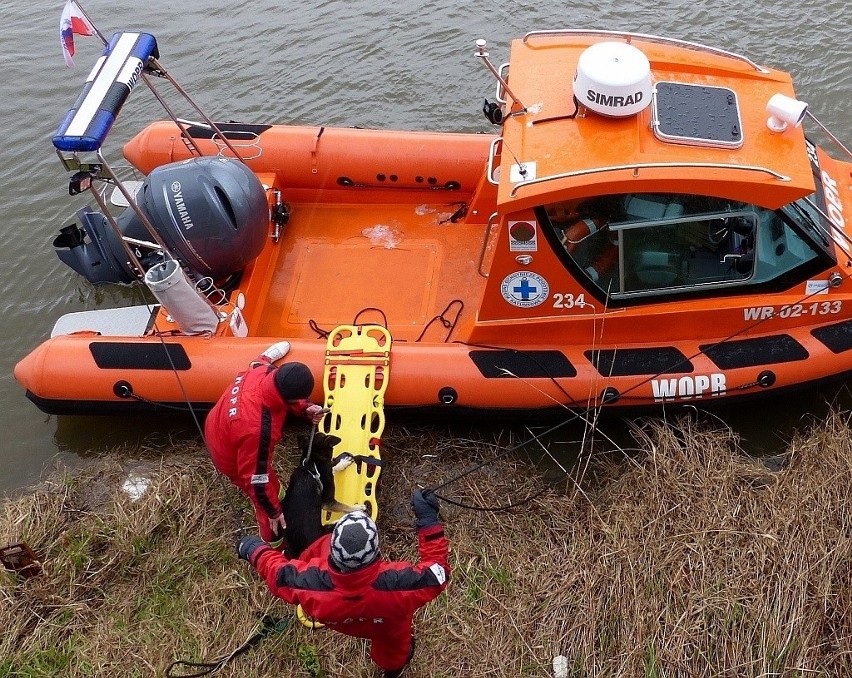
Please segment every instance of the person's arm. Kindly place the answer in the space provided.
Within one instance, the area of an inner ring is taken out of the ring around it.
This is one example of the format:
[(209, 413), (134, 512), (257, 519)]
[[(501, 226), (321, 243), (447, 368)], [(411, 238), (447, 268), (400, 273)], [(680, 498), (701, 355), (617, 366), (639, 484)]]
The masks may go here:
[(449, 544), (444, 532), (444, 527), (439, 518), (440, 503), (436, 495), (430, 491), (426, 493), (418, 489), (412, 494), (412, 505), (415, 515), (415, 525), (417, 532), (420, 557), (420, 564), (436, 564), (441, 566), (445, 573), (445, 579), (442, 583), (442, 591), (446, 586), (450, 571), (448, 560)]
[(241, 539), (237, 547), (238, 556), (252, 565), (265, 580), (270, 591), (274, 595), (291, 604), (300, 604), (302, 597), (314, 592), (323, 592), (331, 589), (330, 575), (315, 565), (303, 560), (289, 559), (279, 551), (272, 548), (257, 536), (246, 536)]
[(436, 597), (447, 587), (450, 575), (450, 569), (448, 561), (449, 545), (445, 535), (443, 526), (438, 518), (438, 499), (432, 494), (424, 496), (421, 490), (416, 490), (412, 497), (412, 503), (415, 513), (420, 561), (416, 564), (402, 562), (390, 564), (375, 580), (374, 588), (378, 590), (393, 593), (393, 603), (400, 612), (410, 614)]
[(299, 604), (296, 591), (287, 587), (281, 587), (277, 585), (277, 572), (279, 568), (289, 564), (291, 566), (298, 561), (289, 561), (281, 552), (271, 548), (268, 544), (255, 535), (243, 537), (237, 545), (238, 558), (245, 560), (256, 569), (261, 576), (266, 580), (268, 587), (273, 594), (291, 604)]
[(307, 419), (315, 424), (321, 420), (326, 411), (322, 406), (314, 403), (309, 400), (306, 399), (302, 400), (287, 401), (288, 413)]

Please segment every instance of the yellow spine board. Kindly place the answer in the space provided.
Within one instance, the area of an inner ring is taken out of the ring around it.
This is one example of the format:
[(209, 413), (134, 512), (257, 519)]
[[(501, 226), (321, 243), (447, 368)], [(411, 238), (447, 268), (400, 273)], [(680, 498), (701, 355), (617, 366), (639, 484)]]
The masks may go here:
[[(374, 325), (357, 326), (346, 325), (337, 327), (328, 337), (324, 371), (325, 406), (331, 411), (321, 420), (320, 429), (326, 434), (338, 436), (342, 440), (334, 449), (334, 457), (347, 452), (354, 456), (381, 461), (379, 445), (385, 422), (383, 406), (389, 373), (391, 337), (386, 328)], [(377, 519), (378, 511), (376, 492), (381, 467), (360, 459), (335, 476), (336, 500), (349, 505), (364, 504), (373, 519)], [(325, 524), (333, 523), (342, 516), (338, 513), (324, 512), (323, 519)]]

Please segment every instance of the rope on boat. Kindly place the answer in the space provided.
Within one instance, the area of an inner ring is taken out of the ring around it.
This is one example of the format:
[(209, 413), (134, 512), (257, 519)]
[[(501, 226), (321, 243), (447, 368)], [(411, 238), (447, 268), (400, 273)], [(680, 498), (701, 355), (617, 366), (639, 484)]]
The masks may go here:
[[(453, 299), (447, 305), (442, 312), (428, 321), (425, 325), (421, 333), (414, 342), (420, 342), (423, 338), (431, 325), (436, 322), (440, 322), (443, 327), (448, 330), (444, 343), (448, 342), (450, 337), (456, 326), (464, 308), (464, 303), (459, 299)], [(382, 317), (382, 321), (381, 326), (387, 329), (388, 325), (387, 317), (383, 310), (377, 307), (366, 307), (357, 312), (351, 324), (354, 325), (360, 325), (359, 320), (362, 314), (371, 311), (379, 313)], [(318, 338), (327, 339), (332, 331), (322, 329), (315, 320), (309, 318), (308, 325), (316, 334)], [(446, 316), (454, 305), (459, 305), (458, 310), (453, 318), (449, 320)]]
[[(259, 624), (245, 641), (229, 653), (205, 662), (193, 662), (185, 660), (176, 660), (169, 665), (164, 674), (168, 678), (197, 678), (217, 673), (234, 658), (250, 649), (273, 631), (282, 632), (287, 629), (290, 623), (290, 618), (275, 619), (268, 614), (262, 614)], [(189, 398), (179, 373), (166, 346), (162, 334), (157, 332), (159, 338), (172, 369), (206, 450), (208, 449), (204, 432), (197, 414)], [(246, 533), (246, 526), (235, 503), (230, 502), (230, 510), (235, 530), (235, 537), (238, 542)], [(222, 474), (216, 470), (215, 474), (221, 484), (224, 496), (228, 497), (229, 489)], [(130, 394), (142, 401), (153, 402), (139, 396)], [(313, 430), (311, 440), (313, 442)]]
[[(172, 409), (188, 410), (191, 414), (205, 449), (208, 450), (205, 434), (197, 413), (189, 397), (175, 364), (164, 340), (163, 334), (157, 331), (155, 322), (154, 332), (158, 337), (180, 388), (186, 403), (186, 409), (153, 402), (130, 391), (129, 395), (137, 400)], [(233, 523), (235, 527), (234, 532), (238, 541), (246, 532), (246, 526), (235, 504), (231, 502), (230, 507)], [(217, 469), (216, 475), (227, 498), (229, 491), (222, 475)], [(153, 314), (153, 309), (147, 301), (139, 288), (143, 302)]]
[[(443, 327), (448, 330), (444, 342), (448, 341), (457, 324), (462, 312), (464, 308), (464, 303), (458, 299), (454, 299), (448, 303), (444, 309), (439, 315), (432, 318), (424, 327), (422, 331), (415, 341), (415, 343), (420, 342), (423, 338), (431, 325), (436, 321), (440, 322)], [(453, 320), (448, 320), (445, 316), (455, 304), (460, 305)]]
[[(439, 491), (510, 453), (515, 452), (540, 439), (581, 418), (587, 421), (586, 415), (598, 408), (587, 407), (580, 410), (570, 410), (566, 419), (521, 443), (500, 451), (487, 459), (459, 473), (435, 487), (424, 489), (424, 494), (432, 493), (443, 501), (460, 508), (488, 512), (508, 509), (523, 505), (544, 494), (548, 487), (533, 493), (523, 500), (500, 507), (488, 507), (468, 505), (438, 494)], [(676, 362), (668, 368), (638, 382), (619, 395), (620, 399), (645, 384), (669, 372), (709, 350), (722, 345), (772, 319), (771, 317), (757, 319), (742, 329), (701, 350)], [(513, 351), (521, 355), (525, 354), (512, 348), (460, 342), (465, 345), (490, 349)], [(757, 386), (764, 386), (761, 374), (757, 380), (748, 384), (739, 385), (736, 390), (743, 390)], [(573, 403), (577, 403), (553, 376), (549, 376), (552, 383)], [(805, 295), (795, 303), (803, 304), (812, 297), (821, 293), (820, 289)], [(852, 273), (847, 273), (841, 280), (852, 279)], [(539, 365), (546, 375), (547, 371), (543, 366)], [(605, 398), (601, 405), (607, 404)], [(562, 407), (569, 407), (563, 403)], [(524, 356), (533, 361), (529, 356)]]
[[(468, 505), (438, 494), (439, 491), (504, 456), (520, 449), (542, 438), (579, 419), (591, 423), (585, 416), (599, 408), (586, 407), (579, 409), (569, 409), (566, 419), (521, 443), (505, 449), (434, 487), (425, 489), (425, 493), (434, 493), (439, 499), (457, 507), (471, 510), (490, 511), (508, 510), (525, 504), (544, 493), (546, 488), (534, 493), (523, 500), (498, 507), (487, 507)], [(667, 368), (637, 382), (619, 395), (619, 399), (629, 398), (631, 392), (690, 361), (709, 350), (724, 344), (772, 319), (772, 317), (757, 318), (741, 329), (695, 353), (675, 362)], [(420, 341), (428, 328), (433, 322), (440, 321), (449, 331), (447, 339), (454, 329), (463, 309), (463, 303), (459, 300), (452, 300), (440, 314), (429, 321), (417, 341)], [(512, 351), (536, 363), (543, 373), (547, 374), (547, 369), (533, 358), (514, 348), (464, 342), (458, 342), (466, 346), (495, 350)], [(168, 358), (180, 385), (189, 410), (192, 414), (203, 440), (203, 431), (181, 381), (178, 372), (166, 349)], [(571, 404), (559, 403), (562, 407), (569, 408), (578, 406), (578, 402), (553, 376), (548, 375), (549, 379), (566, 397)], [(455, 303), (461, 304), (457, 316), (451, 321), (447, 320), (444, 316)], [(738, 386), (737, 391), (763, 385), (760, 375), (755, 382)], [(166, 408), (184, 409), (151, 401), (132, 393), (131, 397)], [(312, 319), (308, 324), (321, 336), (328, 336), (329, 332), (321, 329)], [(820, 294), (823, 290), (816, 290), (805, 295), (795, 303), (804, 303), (813, 296)], [(369, 307), (356, 313), (356, 320), (362, 313), (372, 310), (379, 312), (386, 319), (384, 312), (379, 308)], [(847, 280), (852, 277), (852, 273), (848, 273), (840, 280)], [(239, 533), (244, 532), (245, 526), (240, 522)], [(605, 394), (600, 405), (607, 405)], [(161, 342), (166, 346), (160, 335)]]
[(375, 311), (381, 315), (383, 320), (382, 325), (386, 330), (388, 326), (387, 316), (384, 311), (377, 307), (365, 307), (360, 310), (355, 316), (353, 320), (352, 325), (356, 325), (363, 324), (358, 322), (361, 314), (371, 311)]

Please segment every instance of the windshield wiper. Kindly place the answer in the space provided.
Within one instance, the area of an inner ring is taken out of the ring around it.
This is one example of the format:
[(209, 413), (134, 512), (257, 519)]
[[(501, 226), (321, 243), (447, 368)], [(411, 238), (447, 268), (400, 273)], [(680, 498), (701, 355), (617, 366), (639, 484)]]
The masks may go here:
[(796, 201), (788, 204), (788, 206), (793, 208), (797, 213), (811, 228), (810, 228), (820, 239), (824, 246), (828, 246), (831, 240), (830, 234), (820, 221), (815, 218), (810, 212)]

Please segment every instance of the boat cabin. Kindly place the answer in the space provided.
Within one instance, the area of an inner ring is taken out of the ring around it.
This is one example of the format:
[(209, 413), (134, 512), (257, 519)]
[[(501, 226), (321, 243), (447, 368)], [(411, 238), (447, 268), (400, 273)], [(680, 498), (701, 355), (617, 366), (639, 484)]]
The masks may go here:
[(549, 203), (534, 210), (548, 242), (554, 247), (568, 269), (597, 298), (609, 297), (612, 304), (646, 301), (659, 296), (740, 293), (789, 287), (792, 282), (803, 280), (834, 263), (824, 231), (818, 224), (819, 216), (805, 201), (793, 203), (777, 211), (729, 199), (672, 193), (656, 194), (636, 193), (600, 196), (586, 200)]
[[(765, 68), (739, 55), (676, 40), (605, 32), (564, 30), (535, 32), (513, 42), (510, 61), (499, 70), (498, 98), (506, 112), (500, 137), (491, 146), (488, 175), (497, 189), (497, 208), (508, 232), (509, 256), (496, 255), (481, 317), (497, 319), (498, 310), (488, 300), (502, 297), (526, 309), (559, 291), (556, 300), (583, 297), (609, 309), (681, 300), (752, 295), (789, 289), (837, 266), (836, 250), (849, 252), (843, 212), (827, 196), (836, 196), (840, 171), (797, 125), (773, 118), (766, 108), (770, 101), (792, 102), (801, 122), (805, 105), (797, 102), (789, 74)], [(497, 293), (498, 280), (523, 266), (535, 271), (537, 292)], [(523, 242), (512, 236), (512, 230), (530, 233)]]

